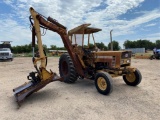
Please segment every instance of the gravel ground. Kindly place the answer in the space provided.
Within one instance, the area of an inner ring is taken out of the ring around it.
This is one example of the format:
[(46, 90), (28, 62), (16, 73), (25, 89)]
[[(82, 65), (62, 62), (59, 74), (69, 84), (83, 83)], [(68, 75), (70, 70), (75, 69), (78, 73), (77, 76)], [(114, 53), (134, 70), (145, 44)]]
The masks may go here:
[[(49, 84), (44, 88), (36, 93), (27, 98), (22, 104), (22, 105), (18, 110), (13, 94), (12, 89), (22, 84), (27, 81), (27, 76), (29, 72), (35, 71), (32, 63), (31, 58), (16, 58), (11, 62), (0, 62), (0, 74), (1, 78), (0, 83), (0, 113), (1, 115), (0, 120), (55, 120), (118, 120), (160, 120), (160, 78), (160, 61), (156, 60), (132, 59), (132, 66), (137, 67), (141, 71), (142, 75), (142, 82), (136, 87), (131, 87), (126, 85), (123, 81), (122, 77), (118, 77), (113, 79), (113, 92), (109, 96), (105, 96), (98, 93), (94, 85), (94, 82), (90, 80), (79, 80), (74, 84), (66, 84), (62, 82), (57, 81)], [(49, 58), (48, 69), (52, 69), (54, 72), (58, 73), (58, 58)]]

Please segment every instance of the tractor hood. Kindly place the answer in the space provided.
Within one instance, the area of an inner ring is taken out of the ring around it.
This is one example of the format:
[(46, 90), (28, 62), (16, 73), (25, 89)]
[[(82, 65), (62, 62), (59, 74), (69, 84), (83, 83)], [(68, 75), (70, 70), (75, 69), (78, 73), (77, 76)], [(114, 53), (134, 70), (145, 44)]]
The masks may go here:
[(115, 64), (114, 67), (118, 67), (116, 68), (120, 67), (120, 64), (119, 64), (122, 60), (126, 61), (129, 60), (130, 62), (131, 56), (131, 51), (96, 51), (98, 52), (94, 52), (95, 60), (95, 62), (110, 63), (110, 66), (112, 66), (112, 64)]
[(98, 56), (122, 56), (123, 53), (126, 57), (131, 57), (131, 51), (98, 51), (93, 53)]

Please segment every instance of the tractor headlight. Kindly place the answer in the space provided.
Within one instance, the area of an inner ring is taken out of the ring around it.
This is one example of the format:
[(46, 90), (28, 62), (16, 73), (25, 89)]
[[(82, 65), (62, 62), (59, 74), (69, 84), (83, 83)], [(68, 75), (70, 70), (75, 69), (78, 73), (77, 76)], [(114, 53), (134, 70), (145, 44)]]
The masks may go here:
[(121, 66), (123, 64), (127, 64), (131, 62), (130, 59), (123, 59), (125, 60), (121, 60)]
[(130, 63), (130, 62), (129, 58), (126, 62), (129, 63)]

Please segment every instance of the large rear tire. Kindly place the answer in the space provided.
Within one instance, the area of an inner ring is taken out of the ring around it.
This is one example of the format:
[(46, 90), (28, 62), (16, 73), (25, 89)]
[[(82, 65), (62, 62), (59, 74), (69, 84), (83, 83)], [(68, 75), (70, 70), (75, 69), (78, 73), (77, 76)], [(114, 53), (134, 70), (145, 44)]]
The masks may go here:
[(96, 74), (95, 81), (95, 85), (97, 89), (98, 92), (104, 95), (107, 95), (111, 93), (112, 91), (112, 78), (108, 73), (104, 72), (100, 72)]
[(74, 83), (77, 79), (78, 78), (76, 70), (72, 61), (68, 53), (64, 53), (66, 54), (62, 54), (60, 57), (59, 62), (59, 70), (60, 76), (64, 78), (64, 82), (69, 83)]
[(139, 70), (137, 69), (136, 68), (135, 72), (132, 72), (128, 74), (124, 75), (123, 74), (123, 79), (126, 84), (132, 86), (136, 86), (141, 82), (142, 76)]

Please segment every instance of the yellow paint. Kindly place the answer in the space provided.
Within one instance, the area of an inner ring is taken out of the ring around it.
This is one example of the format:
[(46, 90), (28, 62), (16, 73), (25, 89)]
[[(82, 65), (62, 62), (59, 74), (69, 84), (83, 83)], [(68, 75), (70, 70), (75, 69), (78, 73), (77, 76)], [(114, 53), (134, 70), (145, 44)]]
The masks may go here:
[(132, 82), (134, 82), (136, 79), (136, 77), (134, 73), (133, 72), (129, 74), (126, 74), (126, 77), (127, 81)]
[(47, 80), (53, 77), (53, 73), (51, 71), (51, 73), (47, 71), (47, 70), (43, 68), (41, 73), (42, 77), (42, 81)]
[[(37, 39), (38, 46), (40, 57), (40, 58), (44, 58), (45, 56), (43, 50), (43, 48), (41, 36), (40, 24), (36, 17), (38, 15), (34, 9), (32, 8), (30, 8), (30, 12), (32, 17), (34, 21), (34, 25)], [(41, 59), (41, 67), (44, 68), (46, 67), (45, 59)]]
[(107, 89), (107, 84), (104, 78), (103, 77), (99, 77), (97, 81), (99, 89), (104, 91), (105, 90)]

